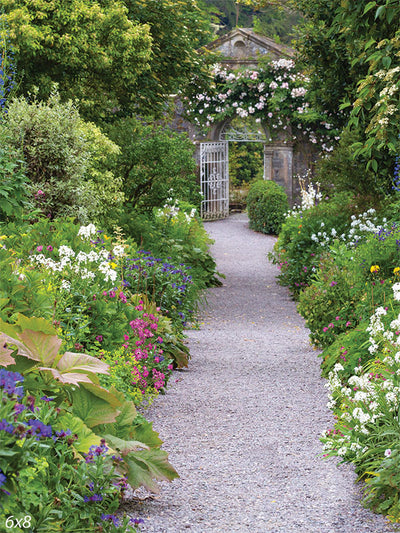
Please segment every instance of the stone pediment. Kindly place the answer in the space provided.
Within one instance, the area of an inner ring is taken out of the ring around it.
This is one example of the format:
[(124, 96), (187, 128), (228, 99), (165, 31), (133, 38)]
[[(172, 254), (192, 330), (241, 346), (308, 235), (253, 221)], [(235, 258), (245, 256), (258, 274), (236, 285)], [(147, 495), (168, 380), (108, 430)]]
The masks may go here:
[(232, 67), (246, 65), (256, 65), (259, 58), (266, 55), (272, 59), (278, 59), (282, 57), (292, 57), (295, 53), (290, 47), (277, 43), (272, 39), (256, 33), (253, 30), (245, 28), (234, 28), (231, 32), (208, 44), (206, 48), (214, 52), (218, 52), (222, 55), (219, 62), (225, 66), (230, 66)]

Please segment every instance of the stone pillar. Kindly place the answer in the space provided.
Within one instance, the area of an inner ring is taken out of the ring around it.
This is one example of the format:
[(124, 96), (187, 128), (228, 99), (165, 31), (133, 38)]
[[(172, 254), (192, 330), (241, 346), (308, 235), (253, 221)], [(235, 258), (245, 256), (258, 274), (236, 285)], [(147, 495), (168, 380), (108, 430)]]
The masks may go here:
[(264, 180), (272, 180), (273, 178), (273, 157), (274, 151), (272, 147), (267, 145), (264, 145), (264, 171), (263, 176)]
[(293, 199), (293, 147), (289, 144), (280, 144), (274, 146), (272, 161), (272, 178), (275, 182), (284, 187), (288, 196), (289, 202), (292, 203)]

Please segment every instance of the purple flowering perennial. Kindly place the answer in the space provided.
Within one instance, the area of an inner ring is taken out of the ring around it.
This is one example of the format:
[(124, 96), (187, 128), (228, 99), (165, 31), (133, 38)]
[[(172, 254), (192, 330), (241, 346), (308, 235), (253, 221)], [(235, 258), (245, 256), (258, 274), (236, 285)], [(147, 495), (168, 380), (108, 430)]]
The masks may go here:
[(21, 398), (23, 395), (23, 385), (17, 385), (17, 383), (23, 383), (24, 379), (22, 375), (16, 372), (8, 371), (2, 368), (0, 371), (0, 387), (4, 390), (6, 394), (10, 396), (10, 397), (15, 395), (16, 397)]

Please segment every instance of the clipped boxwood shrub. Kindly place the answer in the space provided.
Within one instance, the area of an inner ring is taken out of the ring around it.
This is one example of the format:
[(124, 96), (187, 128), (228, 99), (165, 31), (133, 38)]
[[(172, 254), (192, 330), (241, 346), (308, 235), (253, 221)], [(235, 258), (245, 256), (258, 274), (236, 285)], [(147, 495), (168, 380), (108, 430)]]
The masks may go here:
[(267, 234), (278, 234), (280, 230), (286, 214), (289, 209), (289, 205), (287, 196), (283, 187), (272, 181), (259, 180), (251, 185), (247, 199), (247, 207), (250, 224), (251, 229)]

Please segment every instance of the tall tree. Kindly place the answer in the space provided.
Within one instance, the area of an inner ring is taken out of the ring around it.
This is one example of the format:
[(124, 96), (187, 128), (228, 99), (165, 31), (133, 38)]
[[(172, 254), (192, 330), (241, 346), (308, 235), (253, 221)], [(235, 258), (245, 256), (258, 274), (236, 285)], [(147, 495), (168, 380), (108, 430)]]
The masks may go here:
[(139, 109), (142, 113), (159, 114), (165, 109), (165, 99), (168, 95), (175, 94), (179, 91), (184, 92), (193, 76), (202, 76), (205, 57), (198, 54), (198, 48), (207, 42), (210, 31), (210, 25), (208, 19), (199, 8), (195, 0), (124, 0), (129, 10), (129, 19), (148, 25), (152, 41), (150, 64), (149, 70), (140, 74), (135, 85), (135, 95)]
[(62, 99), (72, 98), (79, 100), (81, 114), (85, 117), (96, 121), (134, 112), (156, 115), (164, 111), (166, 98), (171, 94), (183, 89), (193, 74), (201, 74), (204, 62), (196, 50), (207, 41), (206, 34), (210, 26), (193, 0), (0, 0), (0, 4), (7, 22), (9, 36), (16, 53), (20, 93), (25, 94), (38, 88), (38, 98), (47, 98), (55, 81)]
[(38, 90), (38, 96), (44, 98), (48, 96), (54, 83), (58, 83), (60, 94), (65, 98), (79, 99), (82, 114), (90, 118), (98, 117), (115, 107), (132, 105), (134, 101), (134, 93), (135, 83), (140, 73), (148, 68), (152, 42), (148, 25), (133, 22), (129, 19), (127, 7), (121, 1), (107, 0), (98, 1), (84, 0), (0, 0), (0, 4), (7, 22), (9, 36), (15, 51), (20, 92), (26, 94), (30, 91)]

